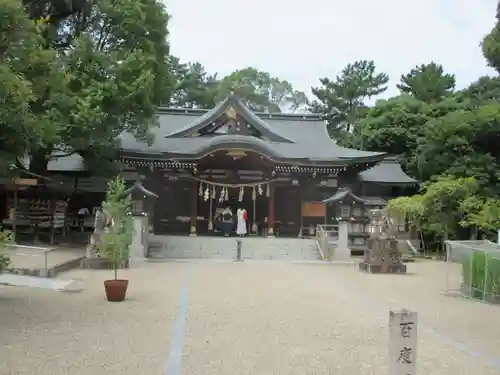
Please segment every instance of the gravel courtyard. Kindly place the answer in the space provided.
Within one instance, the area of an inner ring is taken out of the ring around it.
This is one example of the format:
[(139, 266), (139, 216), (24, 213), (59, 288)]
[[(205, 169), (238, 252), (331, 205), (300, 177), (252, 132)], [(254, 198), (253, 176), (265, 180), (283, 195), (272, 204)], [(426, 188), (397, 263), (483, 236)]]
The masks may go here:
[(0, 287), (0, 375), (110, 375), (115, 374), (182, 375), (258, 375), (387, 374), (388, 308), (407, 308), (419, 312), (418, 374), (432, 375), (500, 374), (500, 308), (441, 294), (444, 284), (443, 263), (426, 262), (409, 264), (410, 275), (371, 275), (359, 273), (353, 266), (324, 264), (293, 264), (266, 262), (222, 263), (208, 262), (172, 263), (146, 263), (139, 268), (122, 272), (130, 281), (128, 300), (120, 305), (105, 302), (102, 280), (112, 277), (112, 272), (80, 270), (65, 274), (64, 278), (77, 279), (74, 288), (81, 288), (81, 292), (66, 293), (43, 289)]

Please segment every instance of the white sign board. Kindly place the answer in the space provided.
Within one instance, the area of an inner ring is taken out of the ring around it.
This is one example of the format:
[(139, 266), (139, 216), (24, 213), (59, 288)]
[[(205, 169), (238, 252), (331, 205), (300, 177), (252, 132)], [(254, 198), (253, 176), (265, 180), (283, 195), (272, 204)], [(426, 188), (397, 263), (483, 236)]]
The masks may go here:
[(389, 314), (389, 375), (416, 375), (417, 338), (417, 313), (406, 310), (396, 311), (391, 310)]

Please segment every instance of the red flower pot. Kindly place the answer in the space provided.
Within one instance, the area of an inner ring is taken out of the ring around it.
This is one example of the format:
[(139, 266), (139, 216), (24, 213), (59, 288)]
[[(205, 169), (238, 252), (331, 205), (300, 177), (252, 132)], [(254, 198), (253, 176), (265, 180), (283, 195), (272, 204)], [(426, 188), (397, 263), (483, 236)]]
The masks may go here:
[(128, 280), (116, 280), (108, 280), (104, 281), (104, 284), (107, 300), (111, 302), (120, 302), (125, 300), (127, 290), (129, 282)]

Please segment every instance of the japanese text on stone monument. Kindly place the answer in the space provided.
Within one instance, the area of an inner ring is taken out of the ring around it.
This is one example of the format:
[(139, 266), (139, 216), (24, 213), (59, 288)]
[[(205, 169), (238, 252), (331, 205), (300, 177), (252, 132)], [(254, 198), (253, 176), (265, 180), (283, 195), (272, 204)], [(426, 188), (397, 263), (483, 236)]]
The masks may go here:
[(389, 375), (416, 375), (416, 360), (417, 338), (417, 313), (404, 310), (400, 311), (390, 311), (389, 332)]

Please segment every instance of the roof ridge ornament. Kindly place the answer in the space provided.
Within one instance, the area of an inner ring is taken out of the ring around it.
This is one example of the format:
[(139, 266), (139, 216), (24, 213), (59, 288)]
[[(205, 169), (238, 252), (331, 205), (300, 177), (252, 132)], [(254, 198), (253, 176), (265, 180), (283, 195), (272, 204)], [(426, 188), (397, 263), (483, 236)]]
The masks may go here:
[(234, 120), (236, 120), (237, 116), (237, 112), (235, 108), (231, 105), (226, 109), (225, 113), (228, 118)]

